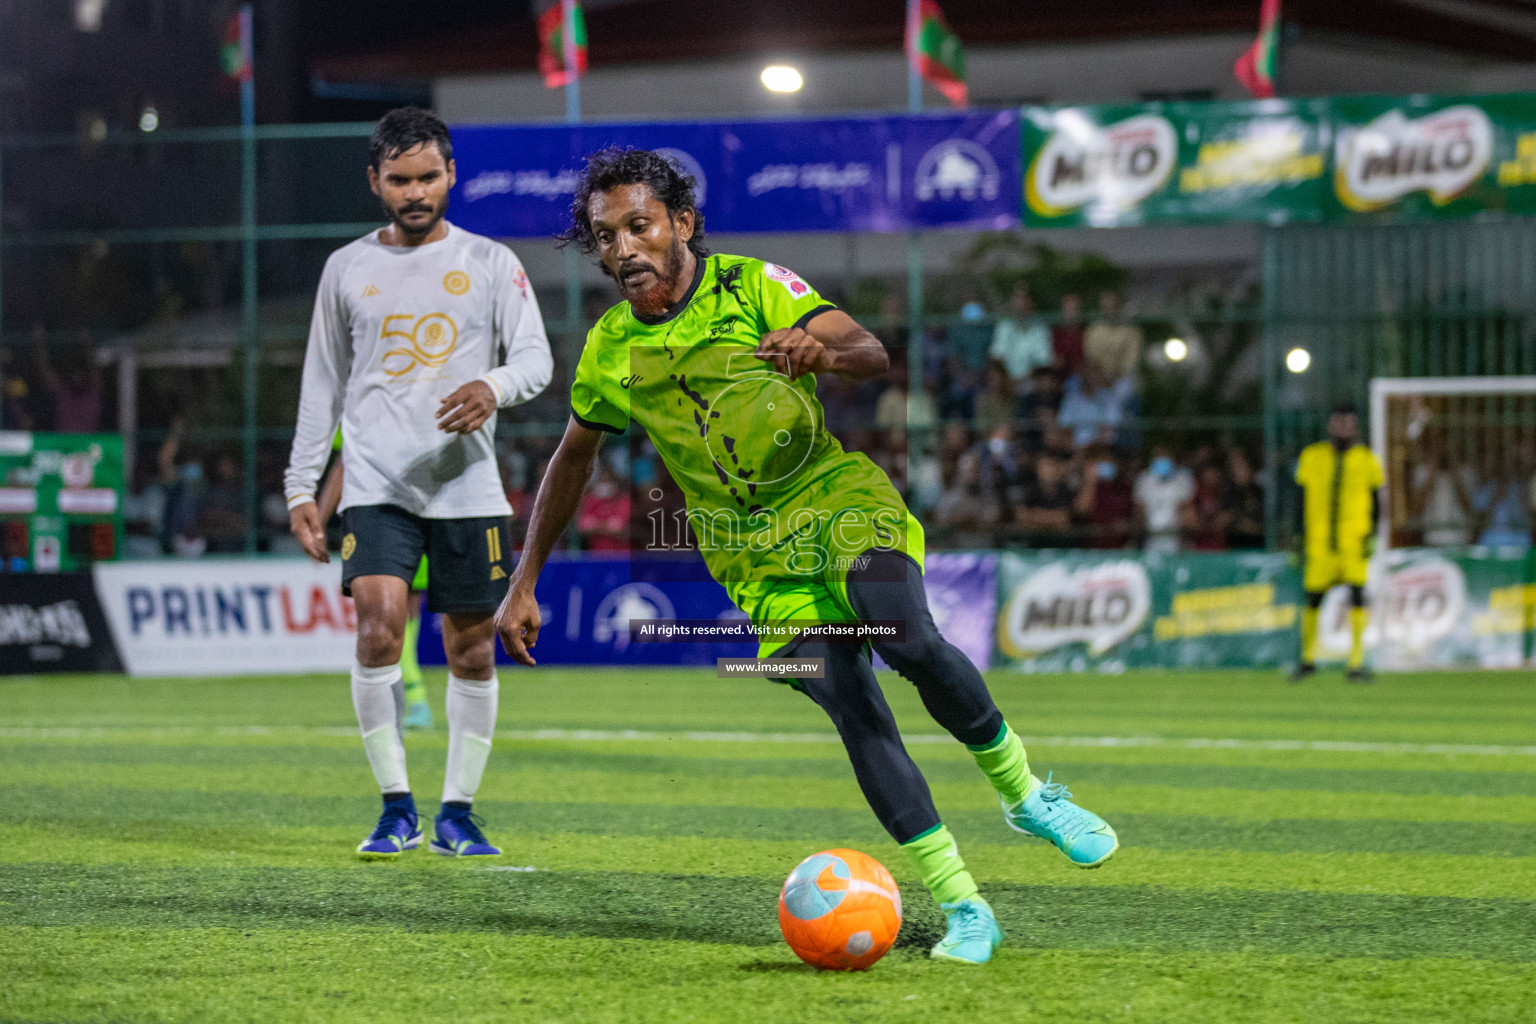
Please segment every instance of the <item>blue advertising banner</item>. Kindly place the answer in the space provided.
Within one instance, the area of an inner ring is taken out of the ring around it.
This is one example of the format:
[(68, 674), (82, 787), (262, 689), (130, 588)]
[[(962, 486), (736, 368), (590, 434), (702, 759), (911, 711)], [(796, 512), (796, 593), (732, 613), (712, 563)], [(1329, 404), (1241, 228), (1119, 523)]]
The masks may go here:
[[(534, 656), (542, 664), (615, 665), (713, 665), (719, 657), (756, 657), (757, 642), (642, 642), (631, 638), (629, 620), (675, 620), (733, 622), (746, 620), (699, 560), (673, 559), (650, 561), (630, 557), (552, 556), (541, 573), (536, 590), (543, 621)], [(932, 614), (942, 634), (959, 648), (981, 669), (990, 667), (998, 556), (990, 553), (934, 553), (926, 559), (925, 585)], [(421, 665), (446, 665), (439, 616), (426, 614), (417, 652)], [(497, 641), (498, 664), (512, 664)]]
[(463, 228), (494, 237), (547, 237), (565, 229), (578, 172), (588, 154), (609, 145), (654, 149), (671, 156), (700, 182), (700, 206), (710, 232), (902, 231), (922, 227), (1004, 229), (1017, 224), (1022, 200), (1021, 148), (1017, 110), (783, 121), (699, 122), (528, 126), (524, 125), (462, 126), (453, 128), (458, 179), (453, 196), (453, 220)]

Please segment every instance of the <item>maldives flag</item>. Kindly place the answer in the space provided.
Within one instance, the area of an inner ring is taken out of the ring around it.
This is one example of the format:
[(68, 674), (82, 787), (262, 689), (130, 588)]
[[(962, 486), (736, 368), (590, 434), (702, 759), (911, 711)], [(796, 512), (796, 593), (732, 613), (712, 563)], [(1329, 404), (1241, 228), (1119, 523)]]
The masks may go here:
[(227, 22), (221, 37), (220, 62), (225, 74), (236, 81), (248, 81), (252, 78), (251, 11), (250, 5), (244, 5)]
[(909, 0), (906, 46), (910, 66), (931, 83), (956, 107), (965, 107), (968, 103), (968, 91), (966, 83), (966, 61), (963, 45), (946, 20), (936, 0)]
[[(557, 2), (541, 15), (537, 24), (540, 43), (538, 67), (547, 88), (560, 88), (570, 83), (570, 70), (566, 67), (565, 39), (565, 20), (566, 2)], [(570, 19), (574, 44), (574, 73), (577, 78), (586, 73), (588, 65), (587, 37), (583, 10), (579, 3), (570, 4)]]
[(1255, 98), (1271, 98), (1275, 96), (1275, 74), (1280, 22), (1281, 0), (1262, 0), (1260, 33), (1254, 43), (1234, 63), (1234, 74)]

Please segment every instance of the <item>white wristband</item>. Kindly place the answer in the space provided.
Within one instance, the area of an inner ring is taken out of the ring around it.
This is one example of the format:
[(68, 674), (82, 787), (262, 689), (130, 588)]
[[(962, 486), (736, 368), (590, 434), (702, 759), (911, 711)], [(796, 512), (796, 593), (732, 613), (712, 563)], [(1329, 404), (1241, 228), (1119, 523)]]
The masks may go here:
[(300, 494), (287, 499), (286, 503), (289, 511), (305, 503), (314, 503), (315, 499), (312, 495), (306, 494)]

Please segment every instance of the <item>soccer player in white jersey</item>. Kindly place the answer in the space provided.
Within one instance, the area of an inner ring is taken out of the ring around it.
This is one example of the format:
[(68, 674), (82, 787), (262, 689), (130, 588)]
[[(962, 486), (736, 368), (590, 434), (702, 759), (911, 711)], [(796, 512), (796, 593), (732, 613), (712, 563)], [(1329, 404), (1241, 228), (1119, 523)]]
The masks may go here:
[(400, 728), (403, 703), (400, 661), (410, 585), (423, 554), (429, 554), (428, 609), (440, 613), (450, 673), (447, 691), (449, 746), (441, 810), (435, 818), (431, 849), (447, 856), (497, 855), (470, 810), (490, 752), (498, 700), (491, 619), (508, 586), (508, 506), (493, 451), (496, 410), (529, 400), (550, 383), (552, 359), (539, 308), (518, 258), (506, 246), (455, 227), (444, 218), (455, 174), (450, 135), (442, 121), (425, 110), (403, 107), (383, 116), (372, 133), (368, 179), (391, 223), (333, 252), (323, 270), (308, 341), (296, 431), (285, 482), (292, 531), (312, 559), (330, 560), (315, 496), (339, 420), (344, 429), (343, 588), (355, 600), (359, 633), (350, 688), (368, 760), (384, 798), (378, 826), (357, 849), (362, 859), (395, 859), (423, 839), (408, 779)]

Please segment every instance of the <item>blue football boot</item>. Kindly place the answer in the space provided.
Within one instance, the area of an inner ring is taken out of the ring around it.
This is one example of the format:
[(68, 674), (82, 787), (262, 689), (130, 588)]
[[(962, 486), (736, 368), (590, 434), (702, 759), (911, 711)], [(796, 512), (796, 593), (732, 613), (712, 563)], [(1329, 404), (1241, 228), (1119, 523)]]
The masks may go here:
[(403, 851), (417, 847), (423, 838), (422, 833), (418, 827), (418, 818), (412, 798), (407, 796), (393, 800), (386, 800), (383, 812), (374, 831), (357, 848), (357, 856), (364, 861), (398, 859)]
[(1015, 830), (1050, 841), (1076, 865), (1083, 868), (1095, 868), (1107, 861), (1119, 847), (1117, 834), (1101, 817), (1071, 802), (1072, 795), (1063, 784), (1052, 783), (1050, 774), (1044, 783), (1034, 778), (1036, 784), (1022, 802), (1012, 805), (1000, 800), (1007, 823)]
[(434, 835), (429, 845), (431, 850), (440, 855), (452, 857), (497, 856), (502, 852), (487, 841), (480, 828), (484, 821), (471, 813), (469, 804), (445, 803), (434, 821)]
[(431, 730), (435, 724), (430, 704), (425, 701), (416, 701), (408, 704), (401, 721), (402, 728), (407, 731), (426, 730)]
[(948, 930), (944, 938), (933, 947), (930, 954), (932, 959), (976, 965), (987, 963), (1005, 936), (997, 924), (991, 906), (978, 894), (957, 903), (944, 903), (940, 905), (948, 920)]

